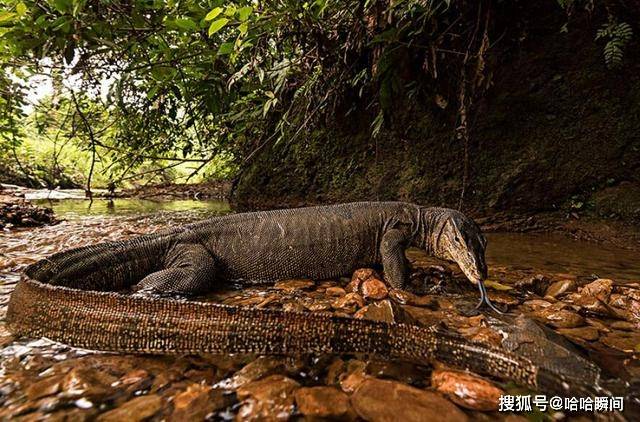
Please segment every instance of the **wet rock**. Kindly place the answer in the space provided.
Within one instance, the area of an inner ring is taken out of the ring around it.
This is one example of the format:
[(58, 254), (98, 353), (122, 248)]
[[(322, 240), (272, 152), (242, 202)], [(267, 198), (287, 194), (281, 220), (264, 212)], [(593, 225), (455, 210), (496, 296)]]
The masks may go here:
[(601, 342), (607, 346), (627, 353), (640, 352), (640, 333), (614, 330), (601, 338)]
[(315, 286), (315, 284), (312, 280), (304, 279), (292, 279), (290, 280), (286, 280), (278, 281), (274, 286), (275, 289), (287, 291), (303, 290)]
[(558, 330), (559, 333), (568, 337), (571, 338), (588, 341), (596, 341), (599, 337), (599, 333), (597, 329), (593, 327), (589, 326), (573, 328), (562, 328)]
[(610, 324), (611, 328), (626, 331), (631, 331), (638, 330), (640, 327), (636, 324), (626, 321), (615, 321)]
[(252, 382), (241, 387), (236, 391), (237, 397), (245, 402), (238, 412), (238, 418), (242, 420), (273, 419), (288, 419), (294, 409), (294, 392), (300, 386), (296, 381), (281, 375), (272, 375), (261, 380)]
[(566, 300), (570, 301), (572, 303), (580, 309), (588, 313), (606, 316), (614, 316), (616, 312), (612, 312), (610, 308), (601, 300), (598, 297), (581, 292), (582, 293), (574, 293), (568, 296)]
[(378, 273), (374, 270), (369, 268), (363, 268), (355, 271), (352, 276), (351, 280), (345, 288), (346, 292), (356, 293), (360, 293), (363, 282), (370, 279), (375, 279), (380, 280), (382, 279)]
[(63, 376), (51, 376), (49, 377), (34, 383), (28, 386), (26, 390), (27, 398), (32, 401), (43, 397), (50, 396), (56, 394), (61, 390), (61, 386), (63, 378)]
[(142, 421), (156, 414), (161, 408), (164, 400), (158, 395), (149, 395), (137, 397), (125, 403), (119, 407), (102, 414), (96, 419), (99, 422), (120, 422), (124, 421), (133, 422)]
[(507, 305), (512, 306), (516, 306), (520, 304), (520, 301), (515, 297), (509, 294), (502, 292), (489, 292), (488, 295), (490, 300), (495, 303)]
[(575, 280), (568, 279), (564, 279), (551, 284), (545, 293), (545, 297), (556, 298), (564, 294), (572, 291), (576, 289), (577, 285)]
[(357, 293), (348, 293), (344, 296), (336, 299), (332, 304), (333, 308), (348, 313), (353, 313), (359, 308), (364, 307), (364, 301), (362, 297)]
[(350, 405), (348, 396), (344, 393), (332, 387), (321, 387), (301, 388), (295, 391), (295, 400), (299, 410), (303, 415), (311, 417), (332, 418), (343, 418), (354, 419), (354, 413)]
[(499, 400), (501, 395), (506, 394), (503, 390), (499, 388), (492, 383), (484, 379), (469, 373), (446, 370), (434, 370), (431, 377), (432, 386), (437, 390), (449, 397), (453, 402), (463, 407), (474, 410), (483, 411), (493, 411), (498, 410)]
[(367, 363), (366, 372), (370, 375), (376, 378), (387, 379), (392, 379), (406, 384), (413, 385), (418, 384), (422, 385), (429, 375), (429, 369), (424, 366), (408, 362), (400, 361), (388, 361), (374, 360)]
[(550, 284), (551, 280), (545, 275), (539, 274), (527, 279), (521, 280), (515, 283), (515, 287), (521, 290), (528, 291), (535, 293), (540, 296), (543, 296)]
[(610, 327), (600, 320), (595, 318), (587, 317), (586, 320), (587, 323), (600, 331), (604, 332), (608, 332), (610, 331)]
[(370, 299), (379, 300), (386, 298), (388, 295), (388, 290), (385, 284), (382, 280), (375, 278), (371, 277), (363, 282), (360, 288), (362, 292), (362, 296), (366, 299)]
[(368, 377), (365, 371), (366, 367), (365, 363), (359, 360), (352, 360), (347, 363), (347, 371), (340, 375), (339, 380), (341, 389), (347, 393), (351, 393), (355, 391)]
[(342, 288), (337, 286), (333, 286), (335, 287), (330, 287), (326, 289), (325, 294), (328, 296), (337, 297), (341, 297), (345, 295), (346, 293), (345, 289)]
[(525, 301), (522, 305), (527, 306), (532, 309), (531, 310), (535, 311), (539, 311), (549, 307), (553, 304), (548, 301), (540, 299), (533, 299), (531, 300)]
[(179, 421), (198, 420), (204, 420), (210, 414), (215, 411), (223, 408), (230, 404), (229, 396), (224, 396), (222, 390), (214, 389), (210, 387), (198, 384), (192, 384), (183, 392), (175, 396), (173, 402), (174, 409), (171, 415), (171, 419)]
[(584, 296), (592, 296), (598, 299), (603, 302), (607, 302), (612, 291), (613, 287), (613, 281), (609, 279), (598, 279), (588, 284), (583, 287), (580, 292)]
[(283, 360), (273, 357), (262, 356), (257, 359), (247, 364), (230, 378), (222, 381), (217, 384), (216, 387), (228, 389), (236, 389), (280, 370), (285, 367)]
[(357, 311), (354, 315), (355, 318), (364, 319), (368, 319), (377, 321), (381, 321), (389, 323), (395, 323), (407, 322), (409, 317), (399, 306), (394, 306), (392, 302), (388, 300), (383, 300), (385, 301), (376, 302), (364, 307)]
[(448, 400), (433, 392), (418, 389), (398, 382), (373, 379), (366, 379), (351, 397), (351, 403), (358, 415), (362, 418), (369, 421), (388, 421), (401, 420), (406, 422), (432, 420), (467, 421), (468, 417), (461, 410)]
[(117, 382), (117, 378), (105, 372), (94, 370), (96, 369), (74, 368), (65, 376), (62, 385), (65, 397), (78, 397), (83, 396), (89, 398), (102, 398), (109, 394), (113, 391), (112, 385)]
[(310, 301), (305, 301), (304, 304), (305, 308), (313, 312), (318, 312), (327, 311), (331, 309), (332, 307), (332, 302), (323, 300), (312, 300)]
[(464, 337), (473, 342), (481, 343), (487, 345), (496, 347), (500, 345), (503, 338), (500, 333), (493, 329), (487, 326), (479, 325), (480, 326), (464, 327), (457, 329)]
[(556, 328), (573, 328), (581, 326), (585, 324), (585, 321), (583, 317), (575, 312), (565, 309), (561, 309), (559, 310), (552, 306), (536, 313), (537, 316), (542, 318), (548, 324)]
[(340, 374), (344, 371), (345, 367), (345, 363), (342, 359), (338, 357), (334, 357), (332, 361), (328, 366), (326, 371), (325, 384), (330, 385), (338, 384)]
[(410, 292), (398, 289), (392, 289), (389, 293), (389, 297), (396, 302), (402, 305), (408, 305), (421, 307), (427, 307), (431, 309), (437, 309), (438, 305), (437, 300), (431, 296), (419, 296)]

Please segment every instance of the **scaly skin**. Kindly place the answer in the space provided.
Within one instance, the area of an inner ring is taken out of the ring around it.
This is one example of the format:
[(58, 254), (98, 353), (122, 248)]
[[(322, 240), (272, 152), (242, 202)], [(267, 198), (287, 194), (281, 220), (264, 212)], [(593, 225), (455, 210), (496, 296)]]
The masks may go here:
[[(207, 291), (227, 280), (270, 281), (294, 277), (329, 278), (347, 274), (359, 267), (382, 263), (386, 281), (396, 288), (406, 287), (407, 267), (404, 249), (410, 245), (417, 246), (438, 257), (456, 261), (470, 280), (479, 284), (486, 275), (484, 256), (485, 242), (476, 224), (457, 211), (438, 208), (426, 208), (404, 203), (357, 203), (341, 205), (230, 215), (123, 242), (114, 242), (62, 252), (30, 266), (12, 294), (7, 315), (8, 328), (17, 335), (47, 338), (79, 347), (106, 351), (148, 353), (250, 353), (273, 354), (322, 353), (372, 353), (383, 357), (425, 361), (437, 360), (461, 368), (506, 379), (535, 388), (560, 391), (568, 387), (565, 375), (536, 365), (528, 359), (504, 351), (469, 342), (455, 335), (433, 329), (324, 315), (236, 307), (122, 294), (115, 291), (126, 289), (187, 293)], [(594, 381), (577, 379), (572, 384)]]

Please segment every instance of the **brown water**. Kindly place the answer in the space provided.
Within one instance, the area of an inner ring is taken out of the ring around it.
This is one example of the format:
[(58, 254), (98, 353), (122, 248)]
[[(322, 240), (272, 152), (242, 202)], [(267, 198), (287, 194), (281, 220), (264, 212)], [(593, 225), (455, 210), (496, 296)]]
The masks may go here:
[[(438, 393), (428, 366), (370, 360), (362, 356), (277, 357), (256, 359), (252, 356), (158, 357), (94, 353), (39, 339), (13, 340), (3, 325), (9, 295), (25, 266), (45, 256), (66, 249), (103, 241), (124, 239), (231, 211), (227, 203), (216, 201), (156, 201), (122, 199), (111, 202), (103, 201), (66, 200), (40, 203), (52, 206), (63, 222), (55, 226), (0, 232), (0, 394), (0, 420), (21, 415), (34, 420), (50, 417), (88, 419), (108, 415), (107, 420), (125, 420), (129, 417), (156, 420), (187, 420), (248, 418), (318, 416), (300, 405), (308, 399), (335, 418), (351, 421), (355, 407), (359, 416), (386, 417), (390, 414), (402, 419), (403, 412), (433, 412), (438, 409), (437, 417), (453, 420), (461, 410)], [(617, 282), (640, 280), (636, 254), (624, 250), (571, 240), (558, 235), (490, 233), (488, 255), (491, 279), (508, 284), (541, 273), (553, 280), (598, 276), (611, 278)], [(444, 279), (444, 289), (422, 297), (421, 303), (401, 307), (418, 323), (427, 325), (439, 322), (475, 341), (493, 345), (502, 338), (482, 318), (461, 315), (460, 302), (476, 303), (478, 293), (464, 280), (458, 279), (445, 268), (432, 266), (423, 253), (412, 251), (408, 256), (416, 268), (425, 269), (432, 284)], [(229, 304), (311, 312), (359, 313), (376, 304), (389, 303), (388, 299), (344, 304), (329, 289), (344, 295), (345, 280), (328, 280), (294, 288), (255, 287), (239, 292), (219, 292), (212, 299)], [(614, 351), (613, 366), (637, 376), (640, 372), (632, 357), (640, 342), (636, 310), (640, 311), (640, 302), (633, 299), (628, 307), (632, 313), (612, 319), (610, 315), (598, 315), (576, 321), (579, 331), (561, 332), (572, 341), (590, 351), (597, 351), (600, 361)], [(513, 312), (526, 314), (543, 321), (556, 321), (553, 307), (562, 303), (546, 302), (517, 290), (497, 291), (495, 286), (489, 292), (495, 302), (510, 305)], [(349, 380), (364, 376), (371, 380), (386, 379), (356, 393), (349, 389)], [(410, 401), (386, 401), (383, 407), (375, 407), (380, 398), (413, 388)], [(299, 387), (322, 386), (330, 397), (318, 405), (311, 391)], [(503, 420), (507, 414), (480, 412), (466, 409), (467, 416)], [(578, 312), (569, 301), (563, 311), (575, 319)], [(479, 387), (477, 382), (463, 384), (462, 390)], [(625, 296), (625, 291), (613, 289), (614, 294)], [(344, 408), (346, 413), (333, 414)]]

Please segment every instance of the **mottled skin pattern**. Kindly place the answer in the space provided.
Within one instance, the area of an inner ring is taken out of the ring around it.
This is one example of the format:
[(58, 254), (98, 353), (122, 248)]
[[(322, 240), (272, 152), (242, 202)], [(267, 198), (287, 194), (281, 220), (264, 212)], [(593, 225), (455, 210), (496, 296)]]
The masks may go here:
[(123, 242), (114, 242), (62, 252), (29, 267), (11, 296), (7, 316), (8, 326), (15, 334), (34, 337), (45, 337), (79, 347), (109, 351), (155, 353), (250, 353), (273, 354), (318, 353), (370, 353), (384, 357), (424, 361), (437, 360), (457, 367), (514, 381), (524, 385), (549, 391), (563, 391), (571, 385), (593, 383), (593, 379), (567, 379), (566, 374), (535, 365), (531, 360), (503, 350), (469, 342), (455, 335), (434, 329), (325, 315), (233, 307), (209, 303), (191, 302), (118, 293), (122, 289), (191, 293), (209, 290), (226, 280), (267, 281), (296, 277), (328, 278), (346, 274), (359, 267), (382, 263), (386, 280), (394, 287), (404, 288), (408, 269), (403, 249), (413, 244), (436, 256), (457, 261), (470, 280), (479, 284), (486, 275), (484, 256), (485, 241), (475, 223), (456, 211), (438, 208), (427, 208), (405, 203), (358, 203), (344, 205), (230, 215)]
[(203, 293), (229, 280), (251, 283), (276, 281), (289, 278), (304, 277), (323, 279), (346, 275), (363, 266), (382, 264), (386, 280), (391, 286), (401, 289), (406, 286), (408, 267), (403, 250), (410, 246), (421, 247), (434, 256), (457, 262), (470, 280), (478, 283), (487, 275), (484, 258), (485, 240), (476, 224), (459, 212), (442, 208), (429, 208), (401, 202), (367, 202), (360, 203), (237, 214), (214, 218), (162, 233), (144, 236), (129, 241), (106, 243), (56, 254), (28, 268), (26, 274), (35, 279), (62, 286), (78, 286), (78, 282), (93, 290), (115, 290), (131, 287), (135, 290), (149, 290), (172, 293)]

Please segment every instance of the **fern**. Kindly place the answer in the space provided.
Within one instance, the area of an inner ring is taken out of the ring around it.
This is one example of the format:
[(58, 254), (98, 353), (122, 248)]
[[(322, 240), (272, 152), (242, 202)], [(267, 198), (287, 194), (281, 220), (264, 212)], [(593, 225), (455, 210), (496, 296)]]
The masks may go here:
[(606, 24), (605, 24), (597, 31), (596, 40), (603, 39), (607, 41), (604, 47), (604, 56), (605, 62), (608, 68), (615, 68), (621, 65), (624, 55), (624, 49), (631, 39), (633, 35), (633, 31), (630, 25), (624, 22), (617, 23), (613, 21), (610, 21)]

